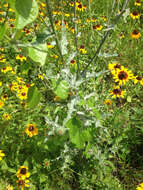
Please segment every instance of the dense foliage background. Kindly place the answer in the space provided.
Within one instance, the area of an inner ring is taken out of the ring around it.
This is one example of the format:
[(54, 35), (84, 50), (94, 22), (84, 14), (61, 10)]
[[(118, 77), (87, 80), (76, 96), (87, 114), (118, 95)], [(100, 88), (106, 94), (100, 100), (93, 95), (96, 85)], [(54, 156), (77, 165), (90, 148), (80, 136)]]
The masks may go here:
[(135, 0), (83, 0), (79, 1), (63, 0), (23, 0), (0, 0), (0, 7), (0, 129), (0, 190), (6, 190), (20, 189), (43, 190), (134, 190), (143, 190), (143, 146), (143, 77), (143, 51), (142, 47), (143, 41), (142, 23), (143, 25), (143, 1)]

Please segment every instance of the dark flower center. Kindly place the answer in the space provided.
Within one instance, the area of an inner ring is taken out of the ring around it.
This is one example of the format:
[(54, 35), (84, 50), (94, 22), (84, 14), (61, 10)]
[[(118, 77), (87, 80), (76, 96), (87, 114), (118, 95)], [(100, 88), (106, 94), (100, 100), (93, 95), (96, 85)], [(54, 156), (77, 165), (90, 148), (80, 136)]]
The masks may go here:
[(117, 94), (121, 95), (121, 90), (119, 89), (115, 89), (114, 88), (113, 93), (117, 95)]
[(31, 125), (29, 128), (29, 131), (33, 131), (34, 129), (33, 125), (32, 127)]
[(120, 71), (118, 75), (118, 77), (120, 80), (124, 80), (128, 78), (128, 74), (126, 72), (122, 71)]
[(135, 35), (139, 34), (139, 31), (138, 30), (134, 30), (133, 33)]
[(3, 98), (5, 99), (9, 96), (6, 95), (4, 95)]
[(114, 67), (116, 70), (117, 68), (121, 69), (121, 65), (120, 64), (116, 64)]
[(22, 174), (26, 174), (26, 168), (22, 168), (20, 172)]
[(132, 14), (135, 16), (137, 16), (139, 13), (136, 11), (135, 10)]
[(80, 49), (84, 49), (84, 45), (82, 45), (81, 44)]
[(75, 60), (71, 60), (71, 64), (74, 64), (75, 62)]
[(78, 7), (79, 8), (81, 9), (82, 8), (82, 4), (79, 4)]
[(24, 92), (22, 92), (22, 96), (25, 96), (27, 94)]
[(137, 80), (142, 80), (142, 77), (138, 77), (140, 76), (136, 77)]

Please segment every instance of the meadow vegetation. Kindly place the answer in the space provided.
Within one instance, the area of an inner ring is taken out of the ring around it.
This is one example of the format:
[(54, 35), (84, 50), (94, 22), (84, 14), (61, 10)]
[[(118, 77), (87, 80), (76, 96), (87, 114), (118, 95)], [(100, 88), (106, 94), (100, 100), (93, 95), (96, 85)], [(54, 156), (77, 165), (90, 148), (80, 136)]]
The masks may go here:
[(0, 7), (0, 190), (74, 190), (143, 190), (143, 66), (143, 0), (137, 0), (44, 0), (0, 0)]

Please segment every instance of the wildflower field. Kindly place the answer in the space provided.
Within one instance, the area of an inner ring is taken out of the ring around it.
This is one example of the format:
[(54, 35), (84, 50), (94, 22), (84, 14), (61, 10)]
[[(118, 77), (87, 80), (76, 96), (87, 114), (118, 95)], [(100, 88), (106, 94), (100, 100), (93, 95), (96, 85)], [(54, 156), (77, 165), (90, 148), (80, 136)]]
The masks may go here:
[(143, 190), (143, 0), (0, 0), (0, 190), (118, 190)]

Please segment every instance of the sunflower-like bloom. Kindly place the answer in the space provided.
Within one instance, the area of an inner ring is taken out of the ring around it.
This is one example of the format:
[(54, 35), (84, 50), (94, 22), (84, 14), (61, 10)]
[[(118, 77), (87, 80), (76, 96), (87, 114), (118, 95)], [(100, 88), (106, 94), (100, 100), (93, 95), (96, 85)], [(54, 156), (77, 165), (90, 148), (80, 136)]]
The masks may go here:
[(112, 95), (112, 98), (124, 98), (125, 92), (126, 91), (124, 91), (119, 87), (121, 86), (115, 86), (113, 90), (110, 91), (110, 95)]
[(112, 106), (112, 101), (110, 99), (106, 99), (104, 102), (104, 104), (109, 105), (107, 106)]
[(143, 85), (143, 78), (139, 76), (135, 76), (133, 80), (134, 80), (134, 84), (141, 83), (139, 84)]
[(25, 180), (21, 179), (20, 179), (15, 182), (17, 182), (18, 190), (20, 186), (21, 190), (24, 190), (24, 187), (29, 187), (30, 186), (29, 183), (30, 181), (26, 179)]
[(81, 12), (86, 11), (86, 6), (84, 5), (80, 2), (76, 2), (76, 10), (81, 11)]
[(9, 71), (12, 71), (12, 67), (8, 66), (1, 68), (1, 72), (6, 73)]
[(25, 129), (25, 133), (30, 137), (35, 136), (33, 135), (38, 135), (38, 128), (36, 128), (36, 124), (27, 124), (27, 128)]
[(135, 29), (132, 33), (131, 31), (131, 34), (130, 34), (133, 39), (137, 39), (141, 37), (141, 35), (139, 31)]
[(138, 185), (136, 189), (137, 190), (143, 190), (143, 183), (142, 183)]
[(24, 59), (26, 62), (27, 58), (26, 57), (20, 54), (21, 55), (17, 55), (16, 58), (16, 59), (21, 61), (22, 63)]
[(131, 13), (130, 14), (131, 18), (134, 19), (139, 19), (140, 18), (140, 14), (136, 11), (135, 11)]
[(103, 26), (99, 24), (96, 25), (95, 26), (94, 24), (93, 29), (98, 31), (102, 30)]
[(11, 115), (7, 114), (9, 113), (4, 113), (3, 116), (4, 120), (10, 120), (11, 119)]
[(120, 66), (122, 65), (116, 62), (113, 63), (110, 63), (108, 64), (108, 68), (111, 72), (112, 73), (114, 74), (116, 70), (117, 72), (117, 69), (121, 69), (119, 70), (124, 69), (124, 66)]
[(87, 51), (84, 46), (85, 45), (81, 45), (79, 49), (79, 50), (82, 54), (86, 54), (87, 52)]
[(129, 81), (129, 80), (134, 78), (133, 74), (132, 73), (132, 72), (125, 68), (121, 69), (122, 70), (119, 69), (118, 68), (116, 72), (115, 70), (112, 74), (114, 75), (113, 78), (115, 81), (116, 82), (118, 82), (120, 86), (124, 84)]
[(5, 155), (1, 149), (0, 152), (0, 162)]
[(19, 178), (19, 180), (26, 180), (24, 179), (29, 178), (30, 174), (28, 171), (28, 167), (24, 166), (22, 166), (18, 169), (17, 174), (17, 178)]
[(141, 6), (141, 1), (140, 0), (136, 0), (134, 3), (135, 6)]

